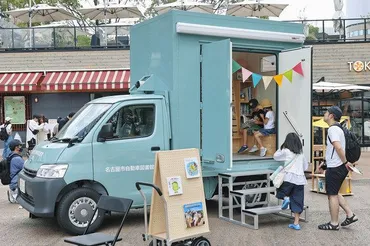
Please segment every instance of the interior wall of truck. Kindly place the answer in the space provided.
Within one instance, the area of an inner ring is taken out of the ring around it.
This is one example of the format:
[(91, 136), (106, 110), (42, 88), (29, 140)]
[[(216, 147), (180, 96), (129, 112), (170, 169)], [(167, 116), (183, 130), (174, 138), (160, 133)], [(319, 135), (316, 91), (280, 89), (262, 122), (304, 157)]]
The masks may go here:
[[(266, 88), (262, 78), (258, 81), (254, 81), (259, 83), (254, 87), (252, 73), (264, 76), (273, 76), (277, 74), (276, 58), (275, 54), (254, 53), (237, 51), (233, 51), (232, 59), (245, 69), (243, 77), (243, 69), (234, 72), (232, 76), (232, 100), (233, 104), (232, 123), (232, 148), (234, 160), (243, 160), (267, 158), (271, 158), (276, 150), (277, 141), (276, 133), (260, 137), (262, 145), (267, 151), (261, 151), (261, 147), (257, 141), (257, 133), (266, 134), (258, 127), (265, 128), (255, 124), (250, 121), (252, 119), (258, 120), (258, 116), (262, 112), (258, 110), (263, 108), (263, 103), (269, 101), (272, 105), (272, 110), (276, 121), (277, 109), (277, 84), (273, 79)], [(256, 99), (260, 105), (253, 109), (253, 102), (250, 105), (251, 99)], [(275, 121), (275, 130), (277, 125)], [(266, 112), (263, 113), (266, 117)]]

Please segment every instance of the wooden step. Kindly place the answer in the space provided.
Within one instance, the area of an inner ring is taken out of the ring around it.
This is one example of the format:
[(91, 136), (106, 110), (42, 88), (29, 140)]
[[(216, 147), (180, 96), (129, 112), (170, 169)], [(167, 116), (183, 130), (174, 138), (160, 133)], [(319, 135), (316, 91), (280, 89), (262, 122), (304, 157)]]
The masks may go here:
[(273, 192), (277, 189), (274, 187), (267, 187), (265, 188), (260, 188), (248, 189), (240, 190), (230, 191), (231, 194), (239, 195), (239, 196), (255, 194), (266, 193)]

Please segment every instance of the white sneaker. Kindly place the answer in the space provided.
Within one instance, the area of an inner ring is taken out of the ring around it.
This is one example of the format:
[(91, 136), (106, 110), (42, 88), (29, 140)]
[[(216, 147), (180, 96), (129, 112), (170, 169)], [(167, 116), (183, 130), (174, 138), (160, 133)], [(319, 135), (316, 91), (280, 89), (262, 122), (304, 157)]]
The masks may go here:
[(260, 156), (263, 157), (266, 155), (267, 149), (264, 147), (260, 149)]
[(253, 153), (259, 150), (258, 149), (258, 148), (255, 144), (249, 151), (249, 153)]
[(13, 191), (12, 190), (8, 190), (7, 193), (9, 202), (13, 204), (17, 204), (18, 203), (16, 199), (18, 194), (17, 190)]

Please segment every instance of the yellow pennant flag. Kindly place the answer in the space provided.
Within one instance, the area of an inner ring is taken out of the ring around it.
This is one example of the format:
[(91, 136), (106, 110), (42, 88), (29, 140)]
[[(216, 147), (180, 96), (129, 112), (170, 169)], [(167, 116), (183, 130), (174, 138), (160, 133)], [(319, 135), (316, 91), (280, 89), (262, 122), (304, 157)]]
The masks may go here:
[(273, 78), (273, 76), (263, 76), (263, 80), (265, 89), (266, 90)]
[(277, 75), (273, 77), (277, 84), (280, 86), (282, 85), (283, 75), (284, 74), (281, 74)]

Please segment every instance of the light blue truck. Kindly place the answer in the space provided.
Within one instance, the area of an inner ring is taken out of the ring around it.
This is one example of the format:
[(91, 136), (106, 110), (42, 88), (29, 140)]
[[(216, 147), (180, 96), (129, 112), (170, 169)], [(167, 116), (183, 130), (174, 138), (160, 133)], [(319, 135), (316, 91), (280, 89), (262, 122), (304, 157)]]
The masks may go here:
[[(280, 165), (271, 158), (261, 158), (255, 155), (238, 155), (233, 152), (232, 85), (232, 60), (242, 56), (250, 64), (259, 64), (264, 56), (275, 57), (276, 73), (282, 73), (302, 61), (304, 76), (295, 76), (293, 82), (284, 81), (280, 87), (273, 83), (265, 90), (262, 80), (257, 87), (257, 99), (270, 98), (276, 115), (276, 146), (280, 146), (288, 132), (295, 131), (301, 136), (307, 159), (311, 158), (311, 60), (312, 52), (310, 47), (303, 47), (304, 38), (302, 25), (298, 24), (257, 19), (194, 13), (182, 11), (172, 11), (131, 27), (131, 84), (130, 95), (104, 97), (91, 101), (82, 107), (54, 139), (36, 146), (20, 174), (18, 202), (30, 213), (30, 217), (56, 217), (60, 226), (71, 234), (82, 234), (101, 194), (130, 198), (134, 200), (133, 208), (143, 207), (143, 201), (135, 186), (135, 181), (152, 182), (155, 151), (190, 148), (199, 148), (201, 156), (205, 194), (208, 200), (217, 193), (217, 174), (223, 172), (241, 171), (274, 168)], [(101, 212), (94, 219), (91, 230), (96, 230), (102, 223), (104, 216)], [(149, 188), (144, 191), (149, 198), (152, 192)]]

